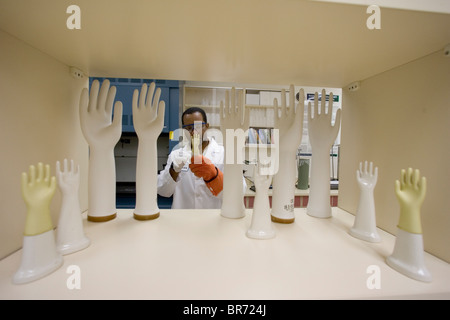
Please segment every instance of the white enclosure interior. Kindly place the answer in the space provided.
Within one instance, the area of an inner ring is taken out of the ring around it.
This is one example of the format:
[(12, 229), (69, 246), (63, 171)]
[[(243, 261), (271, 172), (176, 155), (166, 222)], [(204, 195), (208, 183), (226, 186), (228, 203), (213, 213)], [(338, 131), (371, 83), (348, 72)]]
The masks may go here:
[[(326, 87), (342, 89), (342, 112), (339, 172), (339, 208), (355, 214), (358, 198), (358, 187), (355, 176), (360, 161), (369, 160), (379, 167), (379, 179), (374, 193), (378, 227), (395, 235), (399, 209), (394, 192), (394, 184), (403, 168), (413, 167), (428, 179), (428, 193), (422, 209), (424, 247), (427, 252), (450, 263), (450, 212), (448, 200), (450, 177), (450, 57), (444, 54), (444, 49), (450, 42), (450, 6), (439, 1), (427, 1), (433, 10), (413, 7), (420, 1), (411, 1), (411, 10), (402, 6), (409, 1), (397, 1), (401, 7), (381, 7), (381, 29), (371, 30), (366, 27), (368, 4), (346, 4), (317, 1), (288, 0), (164, 1), (76, 0), (81, 10), (81, 29), (67, 29), (66, 22), (69, 16), (66, 10), (72, 1), (54, 1), (0, 0), (0, 70), (1, 148), (0, 259), (21, 248), (26, 208), (20, 193), (20, 174), (32, 164), (43, 162), (51, 165), (53, 175), (56, 161), (71, 158), (80, 164), (82, 173), (80, 195), (82, 209), (87, 210), (88, 147), (80, 130), (78, 108), (81, 89), (88, 86), (88, 76), (182, 80), (189, 82), (251, 84), (266, 86)], [(57, 191), (51, 208), (53, 220), (57, 225), (60, 196)], [(75, 79), (69, 72), (72, 65), (84, 72), (85, 78)], [(360, 89), (349, 91), (348, 86), (358, 80)]]

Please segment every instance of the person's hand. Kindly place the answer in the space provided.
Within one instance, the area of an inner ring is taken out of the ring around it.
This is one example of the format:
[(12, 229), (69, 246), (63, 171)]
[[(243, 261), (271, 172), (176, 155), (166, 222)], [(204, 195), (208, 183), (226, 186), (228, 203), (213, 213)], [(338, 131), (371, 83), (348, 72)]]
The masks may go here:
[(378, 172), (378, 168), (373, 169), (373, 164), (371, 161), (369, 167), (369, 171), (368, 168), (368, 164), (366, 160), (365, 162), (364, 171), (362, 167), (362, 162), (360, 162), (359, 170), (357, 170), (356, 174), (358, 183), (360, 187), (360, 189), (364, 189), (373, 190), (375, 187), (377, 182)]
[(156, 141), (162, 130), (164, 125), (165, 109), (165, 103), (162, 99), (160, 102), (161, 89), (156, 87), (153, 81), (148, 88), (148, 93), (147, 90), (147, 84), (142, 84), (140, 95), (138, 89), (134, 90), (132, 102), (133, 124), (136, 132), (140, 140), (145, 140), (150, 139)]
[(191, 158), (191, 162), (189, 166), (194, 175), (200, 178), (202, 178), (206, 181), (211, 180), (217, 174), (215, 165), (207, 158), (206, 157), (199, 155), (201, 156), (192, 156)]
[(330, 92), (329, 99), (329, 103), (328, 112), (325, 111), (326, 99), (326, 91), (322, 90), (320, 109), (319, 108), (317, 91), (315, 94), (314, 103), (314, 111), (313, 111), (309, 102), (309, 114), (308, 125), (309, 137), (313, 153), (318, 149), (325, 149), (328, 153), (337, 137), (340, 126), (341, 111), (339, 108), (336, 113), (335, 124), (331, 126), (333, 98), (333, 94)]
[(275, 120), (274, 128), (279, 130), (279, 150), (280, 154), (288, 152), (296, 152), (302, 140), (304, 112), (304, 91), (302, 88), (299, 93), (299, 102), (297, 107), (295, 103), (295, 90), (294, 85), (290, 85), (289, 94), (289, 105), (286, 104), (286, 93), (284, 88), (281, 93), (281, 107), (279, 107), (277, 99), (274, 99), (274, 122)]
[(82, 132), (90, 147), (96, 149), (113, 149), (120, 138), (122, 129), (122, 103), (118, 100), (114, 106), (114, 116), (111, 120), (114, 100), (116, 93), (116, 87), (110, 87), (110, 80), (104, 80), (100, 90), (98, 80), (94, 80), (91, 87), (90, 93), (88, 93), (88, 89), (84, 88), (81, 93), (80, 106), (80, 119)]
[(24, 234), (27, 236), (37, 235), (53, 229), (53, 226), (50, 214), (50, 204), (56, 189), (56, 177), (50, 177), (50, 166), (46, 164), (44, 168), (43, 163), (38, 163), (37, 169), (32, 164), (29, 168), (29, 174), (23, 172), (21, 182), (22, 195), (27, 207), (27, 214)]
[(61, 172), (61, 166), (59, 161), (57, 161), (56, 166), (56, 174), (58, 181), (58, 185), (63, 195), (69, 195), (78, 194), (78, 192), (80, 181), (80, 166), (75, 167), (73, 159), (70, 163), (70, 169), (68, 166), (68, 162), (66, 158), (63, 165), (63, 169)]
[(222, 171), (217, 168), (209, 159), (203, 156), (192, 156), (190, 165), (189, 166), (193, 174), (198, 177), (203, 179), (209, 189), (213, 195), (217, 196), (223, 189), (223, 175)]
[(426, 178), (424, 177), (420, 178), (420, 174), (419, 170), (413, 170), (412, 168), (408, 168), (408, 170), (401, 169), (401, 179), (395, 181), (395, 191), (400, 207), (400, 217), (398, 227), (403, 230), (412, 233), (422, 234), (422, 231), (420, 217), (420, 208), (425, 198), (426, 192)]
[(173, 164), (173, 168), (175, 172), (179, 173), (186, 163), (191, 157), (191, 153), (186, 150), (182, 148), (171, 153), (171, 159)]

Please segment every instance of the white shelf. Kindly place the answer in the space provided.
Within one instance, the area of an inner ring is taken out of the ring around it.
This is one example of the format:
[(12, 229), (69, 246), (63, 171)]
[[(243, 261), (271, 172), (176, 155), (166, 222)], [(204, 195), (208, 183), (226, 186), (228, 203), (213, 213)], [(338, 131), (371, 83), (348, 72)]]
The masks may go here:
[[(368, 243), (350, 236), (348, 231), (353, 224), (354, 216), (338, 208), (332, 208), (333, 217), (329, 219), (320, 219), (309, 216), (304, 208), (295, 208), (295, 222), (291, 224), (272, 224), (276, 234), (275, 238), (268, 240), (258, 240), (247, 238), (245, 234), (251, 222), (252, 210), (247, 210), (244, 219), (228, 219), (221, 216), (219, 210), (162, 210), (159, 219), (142, 222), (133, 220), (133, 209), (118, 210), (117, 218), (105, 223), (86, 222), (86, 213), (82, 214), (84, 229), (92, 244), (84, 250), (64, 256), (64, 266), (42, 279), (24, 285), (13, 285), (12, 278), (20, 263), (22, 251), (18, 251), (0, 261), (0, 299), (188, 299), (218, 299), (222, 300), (245, 299), (253, 300), (266, 299), (378, 299), (389, 298), (450, 299), (450, 268), (449, 264), (425, 252), (425, 262), (433, 277), (432, 283), (425, 283), (411, 279), (389, 267), (385, 262), (385, 258), (392, 253), (396, 237), (379, 229), (381, 243)], [(66, 284), (70, 275), (66, 271), (69, 265), (79, 266), (81, 273), (81, 289), (68, 290)], [(381, 278), (381, 289), (369, 289), (366, 284), (370, 275), (366, 269), (371, 266), (378, 266)]]

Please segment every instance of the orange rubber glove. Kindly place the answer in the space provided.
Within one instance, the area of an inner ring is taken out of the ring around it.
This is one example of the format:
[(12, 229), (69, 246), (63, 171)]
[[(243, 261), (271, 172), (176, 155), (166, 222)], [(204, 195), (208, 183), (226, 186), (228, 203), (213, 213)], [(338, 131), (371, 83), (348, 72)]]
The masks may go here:
[(214, 196), (216, 196), (222, 191), (223, 187), (223, 173), (207, 158), (203, 156), (194, 156), (191, 158), (191, 162), (189, 166), (194, 175), (198, 177), (204, 179), (205, 183)]

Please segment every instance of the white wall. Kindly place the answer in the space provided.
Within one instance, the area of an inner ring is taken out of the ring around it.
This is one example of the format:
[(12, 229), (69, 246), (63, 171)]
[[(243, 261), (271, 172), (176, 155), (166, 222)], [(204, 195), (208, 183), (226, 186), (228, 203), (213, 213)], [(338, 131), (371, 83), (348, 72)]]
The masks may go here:
[[(88, 86), (88, 80), (78, 80), (71, 77), (69, 67), (0, 30), (0, 108), (1, 112), (0, 123), (0, 177), (0, 259), (18, 249), (22, 246), (26, 209), (21, 193), (21, 173), (28, 170), (30, 165), (42, 162), (51, 166), (51, 174), (55, 175), (56, 161), (62, 161), (66, 158), (75, 160), (81, 167), (80, 203), (83, 210), (87, 209), (87, 182), (88, 148), (80, 129), (78, 107), (81, 89)], [(57, 189), (51, 205), (51, 210), (54, 226), (57, 226), (61, 196), (59, 189)]]
[(372, 161), (380, 170), (375, 192), (376, 217), (378, 226), (396, 235), (399, 215), (399, 207), (394, 191), (395, 180), (399, 179), (401, 170), (410, 167), (420, 170), (421, 174), (427, 178), (427, 195), (421, 211), (424, 243), (426, 251), (450, 262), (450, 251), (448, 246), (450, 242), (450, 143), (450, 60), (440, 51), (362, 81), (360, 90), (353, 92), (343, 91), (343, 112), (341, 142), (339, 207), (353, 213), (356, 212), (359, 195), (359, 188), (356, 181), (356, 172), (360, 161)]

